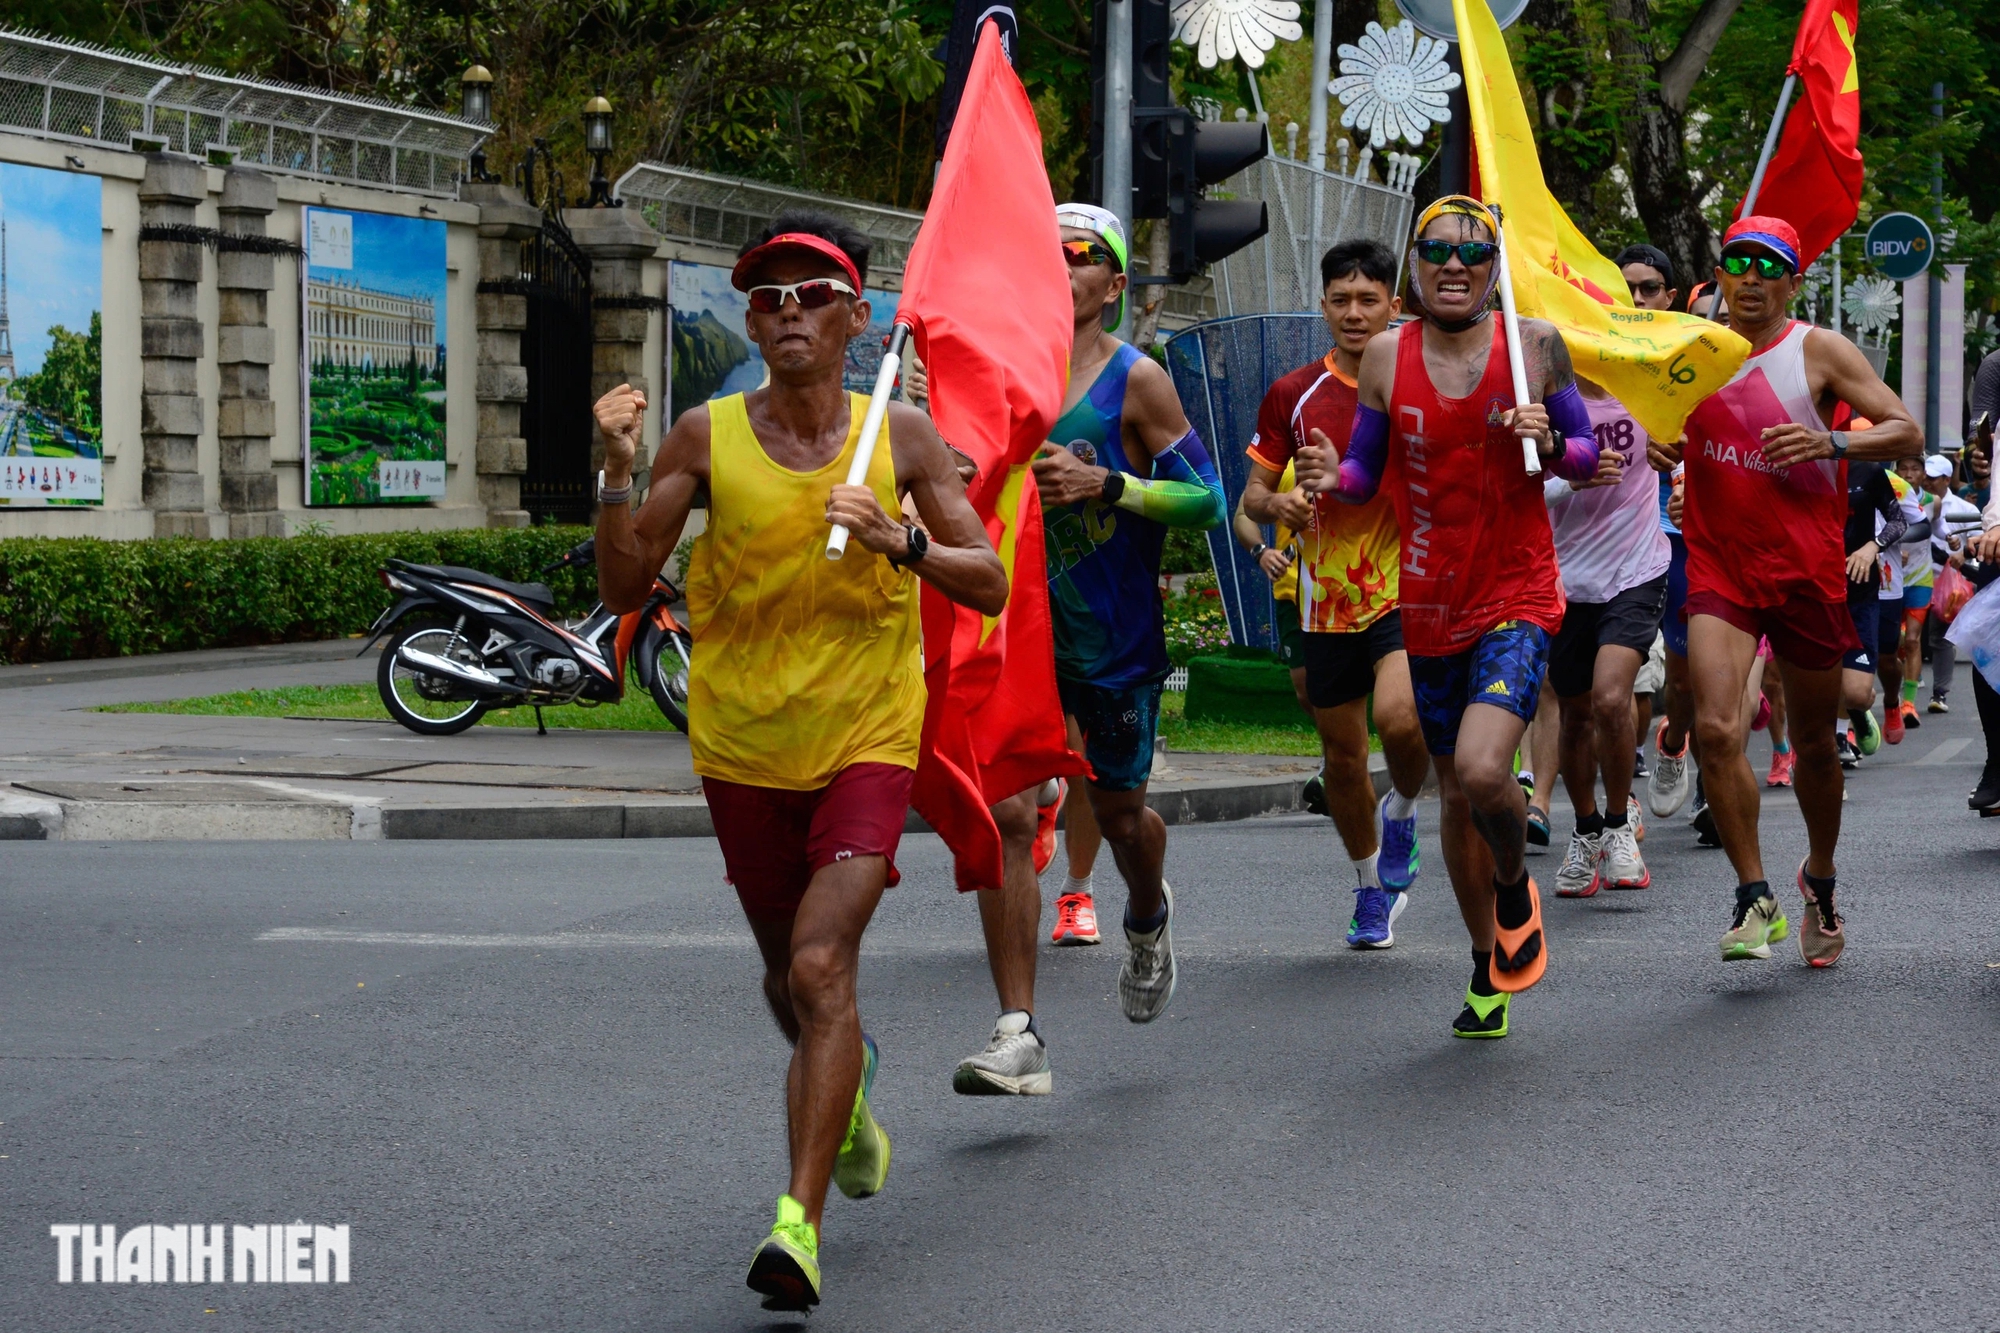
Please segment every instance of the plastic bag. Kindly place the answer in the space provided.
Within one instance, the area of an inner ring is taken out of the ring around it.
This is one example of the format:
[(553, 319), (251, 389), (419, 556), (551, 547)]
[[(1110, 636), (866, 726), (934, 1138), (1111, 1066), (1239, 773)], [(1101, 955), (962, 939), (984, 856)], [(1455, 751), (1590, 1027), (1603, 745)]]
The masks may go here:
[(1974, 587), (1958, 568), (1947, 563), (1936, 572), (1930, 614), (1945, 624), (1950, 624), (1975, 592)]
[(1980, 675), (1996, 690), (2000, 690), (2000, 579), (1983, 588), (1962, 607), (1953, 621), (1946, 637), (1949, 642), (1968, 651)]

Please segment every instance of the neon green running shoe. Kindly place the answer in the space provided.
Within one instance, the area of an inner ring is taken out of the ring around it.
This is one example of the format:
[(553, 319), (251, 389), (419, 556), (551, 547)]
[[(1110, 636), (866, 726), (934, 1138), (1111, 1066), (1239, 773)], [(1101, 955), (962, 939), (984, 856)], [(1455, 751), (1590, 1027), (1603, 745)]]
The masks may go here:
[(817, 1261), (818, 1237), (814, 1226), (806, 1220), (803, 1206), (788, 1194), (778, 1199), (776, 1223), (754, 1255), (745, 1284), (765, 1297), (764, 1308), (776, 1311), (804, 1312), (820, 1302), (820, 1269)]
[(1465, 1008), (1451, 1026), (1454, 1037), (1473, 1039), (1496, 1039), (1508, 1036), (1509, 1003), (1511, 996), (1507, 993), (1480, 995), (1468, 989)]
[(1871, 756), (1879, 751), (1883, 738), (1883, 731), (1880, 723), (1873, 714), (1872, 709), (1861, 710), (1858, 724), (1855, 733), (1855, 746), (1862, 756)]
[(1747, 903), (1739, 900), (1732, 927), (1721, 939), (1722, 956), (1725, 960), (1768, 959), (1771, 955), (1770, 945), (1786, 938), (1789, 932), (1789, 925), (1774, 895), (1766, 893)]
[(877, 1193), (885, 1182), (890, 1162), (890, 1142), (886, 1133), (872, 1115), (867, 1098), (879, 1063), (879, 1051), (873, 1039), (863, 1033), (864, 1067), (861, 1086), (857, 1090), (849, 1128), (834, 1164), (833, 1179), (842, 1193), (851, 1198), (865, 1198)]

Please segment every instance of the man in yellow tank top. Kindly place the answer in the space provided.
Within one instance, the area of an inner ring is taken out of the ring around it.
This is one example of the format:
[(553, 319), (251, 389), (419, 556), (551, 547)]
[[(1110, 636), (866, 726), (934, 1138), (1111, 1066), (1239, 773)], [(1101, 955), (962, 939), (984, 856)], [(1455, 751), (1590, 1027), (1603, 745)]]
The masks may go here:
[[(761, 949), (766, 1000), (794, 1051), (786, 1087), (792, 1173), (773, 1228), (754, 1256), (747, 1283), (774, 1309), (804, 1310), (819, 1301), (818, 1230), (829, 1178), (852, 1198), (877, 1193), (886, 1179), (890, 1147), (866, 1100), (879, 1056), (856, 1011), (857, 947), (884, 889), (899, 881), (894, 861), (918, 754), (925, 700), (917, 583), (920, 578), (954, 601), (997, 616), (1007, 603), (1007, 578), (930, 418), (894, 403), (864, 486), (844, 485), (869, 401), (841, 383), (847, 342), (867, 332), (871, 307), (862, 296), (869, 241), (832, 216), (799, 212), (781, 216), (743, 251), (731, 280), (750, 297), (745, 330), (769, 369), (769, 386), (687, 410), (662, 439), (644, 503), (635, 514), (628, 504), (646, 397), (626, 384), (600, 398), (594, 411), (605, 448), (596, 543), (601, 597), (612, 611), (637, 610), (674, 547), (698, 494), (705, 491), (708, 516), (685, 577), (691, 613), (690, 741), (728, 873)], [(830, 524), (852, 533), (842, 559), (825, 558)], [(901, 496), (912, 499), (924, 527), (901, 520)]]

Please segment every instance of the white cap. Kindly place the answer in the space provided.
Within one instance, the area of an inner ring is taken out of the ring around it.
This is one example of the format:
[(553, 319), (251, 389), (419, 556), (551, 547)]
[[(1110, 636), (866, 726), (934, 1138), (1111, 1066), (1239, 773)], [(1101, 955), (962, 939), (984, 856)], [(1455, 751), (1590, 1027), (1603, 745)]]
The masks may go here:
[(1932, 478), (1948, 477), (1953, 472), (1953, 465), (1951, 461), (1938, 454), (1933, 454), (1925, 458), (1924, 468), (1926, 476)]

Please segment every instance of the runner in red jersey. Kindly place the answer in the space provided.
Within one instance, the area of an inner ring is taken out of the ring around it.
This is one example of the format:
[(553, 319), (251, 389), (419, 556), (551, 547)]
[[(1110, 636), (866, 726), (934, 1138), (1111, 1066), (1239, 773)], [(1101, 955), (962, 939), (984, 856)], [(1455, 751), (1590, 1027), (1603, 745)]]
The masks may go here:
[[(1744, 752), (1746, 722), (1739, 705), (1761, 636), (1767, 636), (1780, 668), (1796, 749), (1795, 790), (1807, 827), (1810, 852), (1795, 877), (1806, 907), (1798, 942), (1808, 964), (1830, 966), (1845, 946), (1842, 918), (1834, 909), (1834, 854), (1840, 828), (1843, 780), (1831, 728), (1841, 696), (1841, 658), (1857, 642), (1848, 612), (1843, 530), (1847, 514), (1845, 460), (1891, 460), (1921, 452), (1922, 432), (1854, 345), (1838, 335), (1790, 320), (1787, 313), (1801, 282), (1797, 233), (1782, 219), (1752, 215), (1729, 227), (1716, 273), (1735, 328), (1754, 348), (1734, 379), (1695, 409), (1681, 442), (1650, 445), (1651, 462), (1663, 471), (1686, 459), (1686, 489), (1682, 522), (1688, 550), (1689, 660), (1706, 797), (1738, 881), (1734, 919), (1720, 946), (1726, 959), (1764, 958), (1790, 928), (1765, 877), (1758, 837), (1760, 793)], [(1841, 402), (1876, 424), (1853, 433), (1826, 429)]]
[(1524, 866), (1526, 799), (1512, 773), (1512, 757), (1535, 710), (1551, 638), (1565, 610), (1540, 478), (1525, 471), (1521, 440), (1532, 440), (1552, 473), (1579, 482), (1598, 475), (1599, 453), (1565, 346), (1551, 323), (1528, 319), (1519, 326), (1532, 402), (1515, 408), (1504, 331), (1487, 307), (1495, 283), (1497, 223), (1482, 203), (1452, 195), (1429, 206), (1419, 219), (1411, 257), (1412, 293), (1425, 319), (1371, 340), (1361, 360), (1356, 416), (1336, 473), (1316, 451), (1301, 451), (1297, 471), (1305, 487), (1357, 505), (1369, 501), (1388, 472), (1402, 538), (1400, 594), (1411, 679), (1421, 726), (1440, 778), (1445, 862), (1472, 942), (1475, 972), (1453, 1032), (1466, 1037), (1502, 1037), (1508, 1030), (1508, 996), (1539, 981), (1548, 959), (1538, 893)]

